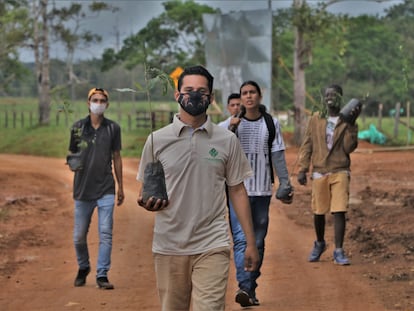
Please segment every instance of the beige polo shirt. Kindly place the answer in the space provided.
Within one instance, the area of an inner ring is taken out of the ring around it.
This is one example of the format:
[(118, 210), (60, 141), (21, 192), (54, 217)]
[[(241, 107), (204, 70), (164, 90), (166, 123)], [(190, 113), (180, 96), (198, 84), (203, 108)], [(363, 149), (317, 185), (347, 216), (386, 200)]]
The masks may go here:
[(172, 123), (154, 132), (153, 139), (149, 135), (143, 150), (137, 177), (139, 181), (144, 182), (144, 170), (147, 164), (152, 161), (152, 140), (154, 145), (153, 151), (156, 159), (160, 160), (164, 169), (169, 200), (169, 205), (166, 209), (156, 213), (153, 242), (153, 252), (168, 255), (188, 255), (199, 254), (218, 247), (230, 246), (228, 223), (226, 219), (227, 212), (225, 190), (225, 183), (231, 186), (241, 183), (253, 174), (251, 168), (236, 136), (230, 131), (212, 123), (209, 117), (204, 125), (197, 129), (193, 129), (179, 120), (177, 114)]

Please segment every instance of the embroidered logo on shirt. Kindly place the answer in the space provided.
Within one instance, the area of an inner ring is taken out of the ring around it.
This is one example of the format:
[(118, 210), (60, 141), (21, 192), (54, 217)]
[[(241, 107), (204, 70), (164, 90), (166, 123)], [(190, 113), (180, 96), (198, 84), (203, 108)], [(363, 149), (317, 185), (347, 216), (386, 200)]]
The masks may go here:
[(215, 148), (211, 148), (213, 149), (210, 149), (209, 153), (214, 159), (218, 154), (218, 153), (216, 149)]
[(223, 158), (222, 160), (220, 156), (219, 157), (219, 153), (213, 146), (208, 152), (208, 156), (203, 158), (205, 160), (217, 163), (222, 162)]

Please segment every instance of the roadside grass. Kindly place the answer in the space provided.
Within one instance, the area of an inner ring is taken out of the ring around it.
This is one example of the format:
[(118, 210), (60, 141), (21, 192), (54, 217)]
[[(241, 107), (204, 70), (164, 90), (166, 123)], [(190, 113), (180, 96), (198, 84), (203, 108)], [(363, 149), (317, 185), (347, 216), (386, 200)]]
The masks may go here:
[[(63, 105), (58, 103), (53, 103), (51, 107), (50, 122), (49, 126), (37, 126), (38, 104), (36, 99), (24, 98), (0, 98), (0, 153), (32, 155), (51, 157), (65, 157), (68, 149), (70, 128), (75, 121), (86, 116), (88, 113), (85, 101), (78, 101), (71, 104), (69, 113), (61, 112)], [(110, 107), (104, 115), (120, 124), (122, 131), (122, 156), (127, 157), (140, 157), (145, 140), (150, 133), (150, 128), (137, 127), (136, 111), (149, 111), (149, 103), (143, 102), (111, 102)], [(374, 124), (387, 138), (385, 146), (399, 146), (414, 145), (411, 129), (401, 124), (398, 127), (398, 137), (393, 139), (394, 133), (395, 119), (388, 117), (383, 117), (380, 130), (378, 126), (378, 118), (359, 117), (358, 122), (360, 131), (369, 129), (370, 124)], [(156, 129), (170, 122), (167, 118), (170, 112), (176, 112), (178, 108), (177, 103), (172, 102), (151, 102), (152, 111), (166, 111), (164, 120), (156, 120)], [(282, 132), (293, 133), (292, 121), (290, 124), (282, 127)], [(216, 123), (227, 116), (216, 116), (213, 119)], [(407, 117), (401, 117), (402, 121), (408, 123)]]
[[(70, 130), (70, 126), (60, 125), (51, 125), (47, 126), (37, 126), (21, 128), (0, 128), (0, 153), (16, 154), (33, 155), (51, 157), (65, 157), (68, 151)], [(121, 123), (122, 131), (122, 155), (126, 157), (139, 157), (146, 139), (151, 130), (147, 129), (136, 129), (126, 130)]]
[[(67, 107), (69, 111), (65, 114), (62, 103), (51, 103), (50, 124), (46, 126), (38, 126), (38, 104), (35, 99), (23, 98), (0, 98), (0, 153), (32, 155), (51, 157), (65, 157), (68, 151), (70, 128), (75, 121), (88, 115), (86, 101), (76, 101)], [(149, 127), (137, 127), (136, 111), (149, 112), (149, 102), (141, 102), (111, 102), (109, 108), (105, 113), (106, 117), (115, 121), (121, 126), (122, 134), (122, 157), (140, 157), (145, 140), (151, 131)], [(178, 112), (178, 103), (172, 102), (151, 102), (151, 110), (159, 112), (163, 119), (156, 119), (155, 130), (169, 123), (170, 113)], [(149, 125), (149, 119), (146, 124)]]
[[(77, 101), (67, 106), (68, 113), (64, 113), (64, 105), (59, 103), (51, 103), (50, 122), (48, 126), (38, 126), (38, 105), (36, 99), (24, 98), (0, 98), (0, 153), (20, 154), (53, 157), (65, 157), (68, 151), (70, 128), (75, 121), (88, 115), (86, 101)], [(105, 116), (119, 123), (122, 130), (122, 155), (128, 157), (136, 157), (140, 156), (146, 138), (150, 132), (150, 128), (137, 128), (135, 119), (136, 115), (136, 111), (149, 111), (149, 106), (147, 102), (111, 102)], [(153, 111), (173, 111), (177, 109), (177, 104), (173, 102), (158, 102), (150, 104)]]
[[(386, 141), (384, 146), (410, 146), (414, 145), (414, 134), (413, 130), (402, 124), (398, 124), (397, 131), (397, 135), (398, 136), (394, 137), (395, 124), (395, 119), (390, 117), (383, 117), (381, 121), (381, 125), (380, 127), (378, 118), (368, 117), (360, 117), (357, 121), (359, 128), (359, 132), (364, 131), (369, 129), (370, 125), (374, 125), (378, 131), (386, 136)], [(407, 117), (400, 117), (400, 120), (406, 124), (410, 124), (412, 129), (414, 126), (414, 122), (412, 118), (409, 121)]]

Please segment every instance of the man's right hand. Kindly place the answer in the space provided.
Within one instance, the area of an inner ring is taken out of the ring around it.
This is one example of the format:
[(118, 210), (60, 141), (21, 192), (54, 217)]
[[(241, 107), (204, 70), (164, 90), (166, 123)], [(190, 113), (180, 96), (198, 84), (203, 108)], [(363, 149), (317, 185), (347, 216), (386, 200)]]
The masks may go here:
[(228, 129), (233, 132), (235, 132), (237, 128), (241, 121), (241, 117), (240, 119), (237, 115), (235, 116), (230, 119), (230, 123)]
[(298, 173), (297, 180), (300, 185), (306, 185), (307, 183), (307, 177), (305, 172), (302, 171)]
[(164, 209), (168, 206), (169, 202), (168, 200), (164, 200), (153, 198), (155, 197), (150, 197), (145, 203), (141, 195), (137, 200), (137, 204), (142, 207), (149, 211), (159, 211)]
[(244, 264), (244, 270), (247, 271), (252, 272), (257, 270), (258, 269), (260, 257), (256, 245), (249, 245), (249, 243), (246, 247), (245, 251)]

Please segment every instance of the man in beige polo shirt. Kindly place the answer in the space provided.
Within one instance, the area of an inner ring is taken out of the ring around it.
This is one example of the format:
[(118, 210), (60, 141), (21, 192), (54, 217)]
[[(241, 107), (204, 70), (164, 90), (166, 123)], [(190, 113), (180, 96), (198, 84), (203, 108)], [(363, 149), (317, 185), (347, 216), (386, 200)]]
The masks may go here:
[(164, 169), (168, 201), (150, 197), (145, 203), (140, 192), (137, 203), (149, 211), (156, 211), (152, 251), (154, 255), (157, 284), (162, 310), (190, 310), (191, 303), (193, 311), (219, 311), (225, 309), (225, 298), (230, 262), (230, 240), (228, 227), (225, 188), (225, 182), (229, 190), (229, 194), (247, 239), (247, 247), (245, 255), (245, 269), (253, 272), (257, 267), (259, 257), (255, 242), (248, 197), (243, 182), (248, 177), (252, 175), (252, 171), (236, 136), (231, 132), (212, 123), (206, 111), (213, 98), (213, 76), (202, 66), (185, 68), (179, 79), (175, 99), (180, 105), (180, 111), (174, 118), (172, 123), (154, 132), (153, 137), (149, 136), (143, 150), (138, 173), (137, 180), (143, 184), (145, 166), (153, 161), (160, 161)]

